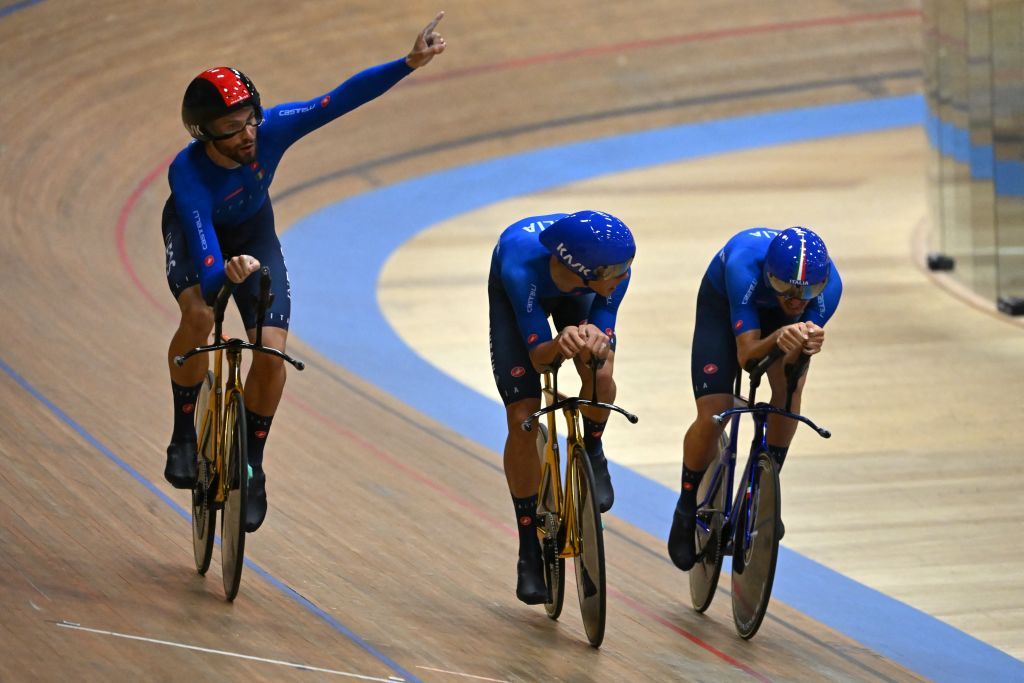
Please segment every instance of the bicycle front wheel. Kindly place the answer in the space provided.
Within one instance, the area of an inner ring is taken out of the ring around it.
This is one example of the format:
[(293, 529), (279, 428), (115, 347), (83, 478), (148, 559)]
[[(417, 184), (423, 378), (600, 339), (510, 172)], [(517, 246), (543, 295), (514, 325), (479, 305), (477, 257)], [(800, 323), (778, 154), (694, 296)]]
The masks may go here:
[(547, 465), (546, 452), (549, 435), (546, 426), (538, 424), (537, 446), (541, 467), (541, 480), (538, 496), (537, 519), (538, 531), (544, 565), (544, 573), (547, 596), (545, 603), (545, 611), (551, 620), (557, 620), (563, 608), (565, 576), (565, 559), (560, 557), (559, 528), (559, 513), (558, 488), (560, 484), (557, 472)]
[(247, 442), (244, 404), (241, 393), (234, 392), (229, 395), (225, 411), (224, 467), (222, 477), (225, 481), (226, 492), (221, 519), (221, 547), (223, 583), (227, 600), (233, 601), (238, 592), (244, 559), (246, 501), (248, 484)]
[(582, 619), (588, 640), (593, 647), (598, 648), (603, 641), (606, 617), (606, 580), (602, 522), (598, 506), (594, 496), (593, 473), (585, 450), (577, 444), (572, 450), (572, 484), (575, 501), (574, 511), (579, 532), (579, 551), (574, 559), (578, 592)]
[(779, 477), (773, 460), (767, 453), (762, 452), (757, 457), (749, 499), (742, 502), (735, 543), (732, 579), (732, 600), (734, 621), (737, 631), (742, 638), (749, 639), (755, 635), (761, 624), (767, 609), (771, 594), (778, 553), (779, 538), (778, 534), (781, 505)]
[(205, 575), (211, 562), (216, 526), (216, 514), (213, 508), (213, 474), (214, 414), (209, 401), (213, 387), (213, 373), (208, 371), (205, 377), (194, 405), (195, 426), (197, 437), (197, 479), (192, 491), (192, 505), (191, 509), (194, 558), (197, 571), (200, 575)]

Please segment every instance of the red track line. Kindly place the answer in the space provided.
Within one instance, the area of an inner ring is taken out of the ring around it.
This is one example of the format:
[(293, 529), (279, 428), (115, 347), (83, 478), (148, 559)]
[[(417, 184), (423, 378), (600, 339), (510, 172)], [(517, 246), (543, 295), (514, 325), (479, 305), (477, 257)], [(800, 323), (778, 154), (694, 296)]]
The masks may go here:
[(651, 48), (776, 32), (900, 19), (919, 18), (922, 11), (909, 9), (877, 13), (820, 18), (707, 31), (592, 47), (560, 52), (547, 53), (422, 76), (408, 82), (410, 85), (423, 84), (492, 72), (518, 68), (545, 63)]
[(160, 173), (168, 167), (173, 159), (173, 156), (167, 158), (151, 170), (147, 174), (132, 191), (120, 210), (115, 230), (115, 241), (121, 262), (129, 277), (138, 289), (155, 309), (166, 309), (165, 305), (158, 301), (154, 296), (144, 285), (134, 269), (128, 256), (125, 237), (128, 218), (142, 193), (151, 185)]
[(702, 648), (710, 652), (724, 661), (745, 672), (754, 678), (765, 683), (771, 683), (771, 679), (767, 677), (701, 640), (690, 632), (663, 617), (632, 598), (612, 588), (607, 588), (608, 593), (640, 613), (677, 633)]
[[(430, 83), (484, 73), (518, 68), (537, 64), (633, 50), (779, 31), (918, 17), (922, 14), (917, 10), (901, 10), (890, 12), (805, 20), (703, 32), (547, 54), (457, 70), (416, 79), (410, 83)], [(444, 485), (413, 468), (354, 432), (347, 430), (296, 397), (291, 397), (291, 401), (308, 414), (350, 440), (364, 447), (377, 457), (400, 470), (506, 533), (515, 534), (511, 526), (482, 511), (472, 503), (457, 496)], [(115, 232), (115, 238), (121, 263), (138, 290), (154, 307), (170, 317), (174, 315), (171, 309), (157, 300), (139, 278), (128, 256), (125, 241), (127, 221), (139, 198), (170, 163), (172, 157), (161, 162), (145, 176), (127, 198), (119, 214)], [(609, 593), (639, 613), (675, 632), (724, 661), (758, 680), (770, 683), (768, 678), (707, 643), (624, 594), (613, 589)]]
[[(479, 508), (476, 504), (461, 497), (454, 491), (430, 476), (404, 463), (399, 459), (360, 435), (339, 425), (335, 421), (299, 399), (293, 397), (288, 399), (306, 413), (322, 423), (331, 430), (363, 447), (376, 457), (397, 468), (441, 495), (445, 500), (453, 502), (471, 513), (473, 517), (485, 520), (492, 526), (498, 528), (510, 536), (517, 536), (518, 532), (513, 526), (501, 521)], [(615, 589), (608, 589), (608, 594), (649, 619), (684, 637), (708, 652), (764, 683), (771, 683), (770, 679), (702, 640), (690, 632), (660, 616), (634, 599)]]
[[(616, 53), (647, 48), (782, 31), (921, 17), (921, 10), (909, 9), (885, 12), (811, 19), (700, 32), (554, 53), (547, 53), (524, 58), (454, 70), (438, 74), (421, 76), (407, 82), (412, 85), (444, 81), (473, 75), (523, 67), (536, 64), (566, 60), (608, 53)], [(148, 173), (128, 197), (119, 214), (116, 231), (116, 242), (122, 265), (135, 285), (149, 302), (159, 308), (164, 308), (142, 283), (128, 258), (125, 243), (125, 234), (127, 219), (141, 195), (152, 183), (160, 172), (169, 165), (173, 157), (169, 157)]]
[(501, 521), (481, 509), (471, 502), (459, 496), (453, 491), (440, 482), (406, 463), (359, 434), (344, 427), (297, 397), (291, 395), (288, 401), (336, 433), (364, 448), (377, 458), (397, 469), (439, 494), (446, 500), (453, 502), (471, 513), (475, 517), (482, 519), (513, 537), (518, 536), (518, 531), (513, 525)]

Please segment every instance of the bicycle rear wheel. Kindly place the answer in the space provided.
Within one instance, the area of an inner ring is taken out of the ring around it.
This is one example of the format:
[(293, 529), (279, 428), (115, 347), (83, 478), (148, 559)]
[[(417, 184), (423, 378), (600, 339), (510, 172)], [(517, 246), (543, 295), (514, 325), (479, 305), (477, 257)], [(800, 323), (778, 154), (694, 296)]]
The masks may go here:
[(541, 465), (541, 482), (538, 496), (537, 521), (544, 565), (544, 573), (547, 592), (547, 599), (544, 604), (547, 615), (553, 620), (558, 620), (564, 603), (565, 560), (559, 556), (561, 545), (558, 538), (559, 522), (558, 488), (560, 484), (557, 472), (546, 466), (546, 449), (549, 435), (546, 426), (538, 424), (537, 447)]
[(576, 505), (574, 510), (579, 531), (579, 552), (575, 559), (576, 579), (582, 619), (588, 640), (593, 647), (598, 648), (603, 640), (606, 617), (606, 580), (602, 522), (598, 506), (594, 498), (593, 473), (585, 450), (579, 444), (573, 448), (571, 468)]
[(241, 393), (233, 392), (228, 397), (225, 413), (224, 471), (222, 475), (225, 480), (227, 489), (221, 517), (221, 547), (223, 582), (227, 600), (232, 601), (237, 596), (244, 560), (245, 528), (245, 517), (248, 474), (246, 428), (244, 404)]
[(728, 440), (723, 433), (723, 439), (720, 443), (719, 454), (713, 461), (714, 465), (706, 470), (698, 487), (697, 496), (698, 503), (710, 494), (708, 506), (699, 508), (697, 512), (698, 523), (695, 533), (696, 539), (697, 561), (689, 572), (689, 583), (692, 607), (700, 614), (707, 610), (713, 600), (720, 575), (723, 558), (722, 550), (724, 545), (723, 529), (726, 495), (726, 465), (720, 461), (721, 452), (728, 444)]
[(191, 507), (194, 558), (197, 571), (200, 575), (205, 575), (211, 562), (216, 526), (216, 514), (212, 504), (213, 491), (211, 486), (214, 475), (212, 463), (214, 438), (214, 414), (209, 404), (214, 378), (212, 372), (208, 371), (205, 377), (194, 405), (194, 414), (197, 439), (197, 480), (192, 490), (192, 509)]
[[(732, 599), (734, 622), (739, 635), (746, 640), (755, 635), (766, 613), (771, 594), (778, 553), (779, 538), (778, 533), (781, 505), (780, 489), (778, 472), (772, 458), (762, 451), (757, 457), (750, 500), (742, 502), (735, 543), (732, 579)], [(737, 572), (737, 566), (741, 566), (743, 570)]]

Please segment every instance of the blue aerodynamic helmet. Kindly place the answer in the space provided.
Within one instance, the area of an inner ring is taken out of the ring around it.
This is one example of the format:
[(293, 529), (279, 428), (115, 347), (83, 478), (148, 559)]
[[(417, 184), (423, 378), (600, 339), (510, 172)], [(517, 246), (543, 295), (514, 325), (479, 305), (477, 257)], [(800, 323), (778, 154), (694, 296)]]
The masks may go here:
[(831, 262), (824, 242), (815, 232), (801, 227), (791, 227), (781, 232), (770, 242), (764, 262), (764, 273), (767, 284), (780, 296), (805, 300), (813, 299), (820, 295), (827, 284), (831, 269)]
[(567, 267), (586, 282), (594, 280), (606, 280), (618, 277), (627, 271), (635, 255), (636, 249), (632, 232), (619, 218), (603, 212), (584, 210), (569, 215), (555, 222), (540, 234), (540, 242)]

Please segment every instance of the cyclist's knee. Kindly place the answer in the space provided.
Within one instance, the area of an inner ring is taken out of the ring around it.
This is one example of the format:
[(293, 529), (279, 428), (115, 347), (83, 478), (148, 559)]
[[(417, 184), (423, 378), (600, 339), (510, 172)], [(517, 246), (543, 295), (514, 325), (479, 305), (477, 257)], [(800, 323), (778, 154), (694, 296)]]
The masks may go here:
[(696, 403), (697, 411), (697, 416), (694, 422), (707, 430), (709, 427), (721, 428), (714, 420), (714, 416), (723, 412), (729, 409), (733, 406), (733, 399), (732, 395), (722, 394), (710, 394), (698, 398)]
[(531, 432), (525, 432), (522, 428), (522, 423), (541, 407), (539, 399), (525, 399), (506, 406), (506, 414), (508, 427), (510, 436), (517, 438), (530, 439), (535, 438), (535, 433)]
[(212, 330), (214, 323), (212, 310), (201, 298), (195, 301), (190, 300), (181, 302), (181, 327), (189, 331), (194, 337), (207, 337)]
[(283, 359), (273, 355), (265, 353), (254, 353), (252, 364), (253, 372), (261, 376), (277, 375), (286, 376), (285, 367)]
[(604, 368), (598, 371), (597, 378), (597, 391), (600, 396), (607, 397), (613, 397), (616, 391), (616, 385), (610, 367), (606, 373)]

